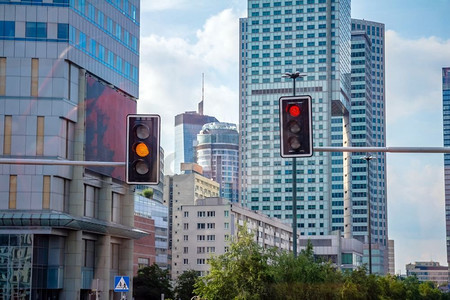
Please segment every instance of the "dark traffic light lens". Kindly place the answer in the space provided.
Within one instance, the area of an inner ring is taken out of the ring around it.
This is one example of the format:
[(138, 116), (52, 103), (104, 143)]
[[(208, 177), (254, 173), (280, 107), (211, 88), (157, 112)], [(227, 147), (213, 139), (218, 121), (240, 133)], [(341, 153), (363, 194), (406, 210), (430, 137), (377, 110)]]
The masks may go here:
[(301, 111), (299, 106), (295, 105), (290, 105), (292, 106), (289, 106), (288, 110), (289, 114), (293, 117), (298, 117), (300, 115)]
[(288, 123), (288, 130), (292, 133), (296, 134), (300, 132), (301, 130), (300, 124), (296, 121), (292, 121)]
[(150, 134), (150, 130), (149, 127), (144, 124), (139, 124), (135, 126), (135, 128), (136, 136), (140, 139), (146, 139), (148, 138)]
[(143, 160), (139, 160), (135, 162), (135, 169), (138, 174), (143, 175), (148, 173), (149, 172), (149, 168), (148, 164), (144, 161)]
[(298, 150), (301, 146), (300, 140), (296, 137), (290, 137), (288, 141), (290, 148), (294, 150)]

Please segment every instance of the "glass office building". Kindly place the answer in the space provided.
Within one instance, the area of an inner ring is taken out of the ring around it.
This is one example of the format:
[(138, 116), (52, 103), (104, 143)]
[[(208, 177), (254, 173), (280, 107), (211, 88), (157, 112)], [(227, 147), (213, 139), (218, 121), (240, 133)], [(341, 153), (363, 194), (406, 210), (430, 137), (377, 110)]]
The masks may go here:
[[(302, 1), (248, 1), (248, 17), (240, 20), (240, 90), (241, 202), (252, 209), (262, 211), (270, 216), (280, 218), (290, 223), (292, 218), (292, 160), (279, 158), (279, 115), (278, 100), (280, 96), (292, 95), (292, 79), (280, 77), (285, 73), (298, 71), (307, 75), (296, 80), (296, 95), (307, 94), (313, 97), (313, 110), (314, 146), (340, 146), (385, 145), (384, 104), (384, 24), (366, 21), (350, 20), (350, 1), (306, 0)], [(297, 159), (297, 172), (298, 228), (301, 235), (326, 235), (338, 230), (347, 237), (354, 237), (363, 240), (367, 235), (367, 179), (365, 161), (360, 160), (361, 154), (316, 152), (311, 158)], [(387, 229), (385, 179), (385, 155), (374, 154), (370, 172), (372, 201), (376, 214), (373, 242), (387, 245)], [(361, 63), (364, 68), (363, 74), (352, 74), (355, 65)], [(352, 28), (362, 31), (367, 35), (351, 35)], [(379, 264), (383, 265), (385, 259), (381, 259)]]
[[(442, 68), (442, 82), (443, 104), (443, 121), (444, 147), (450, 147), (450, 67)], [(450, 262), (450, 158), (450, 154), (444, 154), (444, 165), (445, 187), (445, 194), (446, 216), (446, 237), (447, 257), (447, 261)], [(450, 263), (448, 264), (450, 267)]]
[[(314, 146), (332, 146), (332, 119), (339, 118), (343, 129), (339, 132), (340, 143), (347, 146), (350, 142), (349, 125), (350, 99), (350, 74), (351, 70), (350, 57), (351, 24), (349, 0), (333, 1), (318, 0), (298, 1), (272, 1), (248, 1), (248, 17), (240, 20), (240, 101), (241, 199), (242, 203), (253, 210), (259, 210), (272, 217), (277, 217), (292, 223), (292, 159), (281, 159), (280, 154), (278, 100), (280, 96), (292, 95), (292, 79), (281, 78), (283, 73), (299, 71), (308, 75), (297, 79), (296, 95), (307, 94), (312, 95), (313, 109)], [(346, 157), (345, 167), (334, 167), (332, 154), (324, 152), (317, 152), (310, 158), (297, 159), (298, 228), (301, 235), (328, 235), (332, 230), (332, 201), (335, 196), (331, 184), (334, 173), (345, 179), (342, 188), (342, 194), (348, 189), (350, 168)]]
[[(352, 19), (352, 131), (352, 146), (367, 146), (386, 147), (385, 121), (385, 24), (364, 20)], [(373, 272), (384, 274), (388, 272), (388, 240), (386, 174), (386, 153), (370, 153), (373, 157), (369, 164), (369, 169), (367, 173), (367, 161), (360, 159), (368, 153), (352, 153), (352, 186), (353, 236), (361, 240), (367, 237), (367, 186), (369, 186), (371, 214), (372, 260)], [(368, 264), (368, 252), (366, 248), (363, 262)]]
[[(40, 1), (1, 1), (0, 9), (0, 158), (15, 159), (117, 161), (125, 161), (125, 126), (127, 113), (136, 113), (136, 101), (138, 97), (139, 43), (139, 1), (44, 0)], [(101, 299), (114, 299), (114, 275), (133, 275), (133, 240), (146, 234), (133, 228), (133, 193), (124, 182), (124, 167), (73, 166), (52, 164), (48, 165), (25, 165), (14, 164), (3, 166), (0, 171), (0, 299), (87, 299), (92, 289), (101, 290)]]
[(181, 173), (180, 167), (181, 163), (191, 163), (195, 161), (195, 147), (197, 136), (204, 124), (219, 121), (214, 117), (201, 114), (194, 111), (189, 111), (175, 116), (175, 148), (174, 171), (175, 175)]
[(235, 124), (227, 123), (208, 123), (203, 126), (201, 131), (197, 136), (197, 141), (196, 152), (197, 162), (203, 169), (203, 175), (208, 178), (212, 179), (220, 184), (220, 196), (232, 202), (239, 202), (238, 196), (239, 160), (239, 135)]

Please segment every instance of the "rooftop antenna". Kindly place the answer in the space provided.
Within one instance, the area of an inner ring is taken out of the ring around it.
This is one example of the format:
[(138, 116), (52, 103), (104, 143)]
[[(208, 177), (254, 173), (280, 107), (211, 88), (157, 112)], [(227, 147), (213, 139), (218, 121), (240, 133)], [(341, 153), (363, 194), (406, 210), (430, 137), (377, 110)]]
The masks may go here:
[(202, 98), (199, 104), (198, 105), (198, 113), (201, 115), (203, 115), (203, 110), (204, 94), (204, 73), (202, 73)]

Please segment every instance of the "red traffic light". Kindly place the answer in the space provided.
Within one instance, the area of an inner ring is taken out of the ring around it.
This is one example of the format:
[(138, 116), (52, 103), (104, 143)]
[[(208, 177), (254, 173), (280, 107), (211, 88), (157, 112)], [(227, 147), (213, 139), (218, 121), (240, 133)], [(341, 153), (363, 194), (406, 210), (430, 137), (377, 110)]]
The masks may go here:
[(294, 104), (295, 105), (290, 105), (288, 108), (288, 112), (292, 117), (296, 117), (300, 115), (301, 111), (300, 107), (299, 106)]

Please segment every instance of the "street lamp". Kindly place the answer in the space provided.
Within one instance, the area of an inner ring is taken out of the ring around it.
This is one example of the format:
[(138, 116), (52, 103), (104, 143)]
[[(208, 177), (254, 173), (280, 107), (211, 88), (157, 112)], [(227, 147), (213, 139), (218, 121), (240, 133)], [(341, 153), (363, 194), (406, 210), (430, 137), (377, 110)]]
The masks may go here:
[[(292, 225), (293, 227), (293, 249), (294, 257), (297, 257), (297, 198), (296, 165), (296, 157), (293, 157), (293, 166), (292, 170), (293, 178), (293, 203), (292, 207), (293, 221)], [(307, 76), (305, 75), (307, 74), (296, 71), (295, 73), (291, 73), (287, 72), (281, 76), (284, 78), (289, 78), (293, 79), (293, 95), (294, 97), (296, 93), (296, 89), (295, 84), (297, 78)]]
[(370, 174), (369, 168), (370, 166), (369, 162), (374, 158), (372, 155), (367, 154), (366, 156), (360, 158), (367, 162), (367, 202), (368, 212), (367, 210), (368, 216), (368, 235), (369, 255), (369, 274), (372, 274), (372, 249), (371, 228), (371, 210), (370, 189), (370, 182), (369, 178)]

